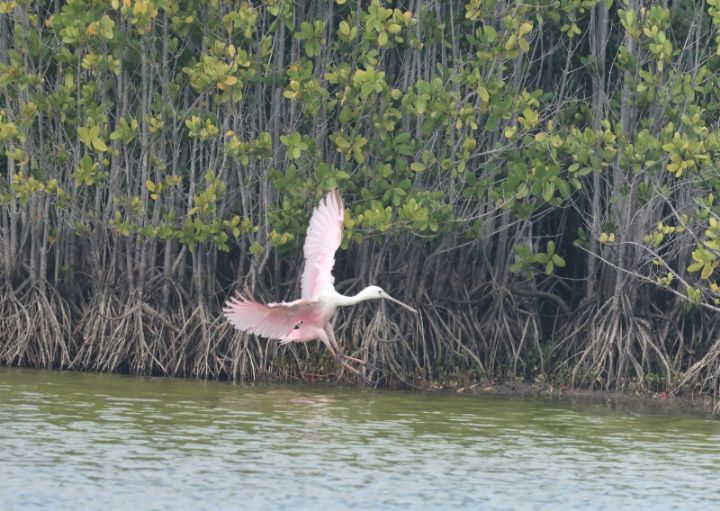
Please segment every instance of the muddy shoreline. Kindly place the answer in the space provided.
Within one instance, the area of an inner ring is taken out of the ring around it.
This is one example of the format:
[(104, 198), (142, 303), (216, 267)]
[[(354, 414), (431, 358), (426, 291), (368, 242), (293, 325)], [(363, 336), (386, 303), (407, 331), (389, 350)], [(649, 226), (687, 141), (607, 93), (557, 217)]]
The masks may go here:
[(506, 382), (502, 383), (475, 384), (453, 388), (445, 386), (444, 390), (467, 394), (517, 398), (564, 400), (602, 404), (615, 408), (631, 411), (636, 408), (641, 409), (648, 407), (671, 410), (691, 410), (711, 414), (716, 418), (720, 417), (720, 410), (717, 399), (710, 395), (698, 394), (676, 394), (666, 391), (657, 392), (637, 390), (629, 391), (588, 389), (579, 387), (573, 388), (566, 385), (534, 384), (519, 382)]

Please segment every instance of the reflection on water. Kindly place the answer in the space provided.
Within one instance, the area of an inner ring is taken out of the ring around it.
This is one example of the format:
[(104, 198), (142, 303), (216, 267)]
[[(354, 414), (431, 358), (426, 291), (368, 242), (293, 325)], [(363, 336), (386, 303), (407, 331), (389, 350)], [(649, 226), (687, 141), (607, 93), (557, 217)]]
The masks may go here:
[(710, 509), (720, 507), (720, 423), (693, 414), (660, 410), (616, 411), (604, 406), (545, 400), (496, 399), (484, 397), (277, 385), (243, 386), (219, 383), (0, 368), (0, 509), (96, 508), (107, 509), (412, 509), (463, 508), (473, 509), (646, 508)]

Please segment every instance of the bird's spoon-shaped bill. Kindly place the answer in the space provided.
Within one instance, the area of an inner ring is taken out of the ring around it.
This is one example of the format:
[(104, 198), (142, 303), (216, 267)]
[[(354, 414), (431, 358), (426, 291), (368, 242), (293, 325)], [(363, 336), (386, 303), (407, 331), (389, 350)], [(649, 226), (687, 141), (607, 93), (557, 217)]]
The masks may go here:
[(396, 303), (408, 310), (414, 313), (417, 313), (417, 310), (413, 308), (401, 301), (390, 296), (385, 293), (384, 299), (385, 298)]

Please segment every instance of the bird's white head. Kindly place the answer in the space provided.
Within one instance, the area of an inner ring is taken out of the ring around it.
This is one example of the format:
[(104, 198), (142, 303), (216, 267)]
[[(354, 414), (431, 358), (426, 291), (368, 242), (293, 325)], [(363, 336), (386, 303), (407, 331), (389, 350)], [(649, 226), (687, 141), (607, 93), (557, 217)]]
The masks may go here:
[(417, 311), (408, 305), (394, 298), (385, 292), (381, 287), (377, 286), (368, 286), (360, 293), (363, 297), (363, 299), (371, 300), (374, 299), (386, 299), (398, 304), (412, 312), (417, 313)]

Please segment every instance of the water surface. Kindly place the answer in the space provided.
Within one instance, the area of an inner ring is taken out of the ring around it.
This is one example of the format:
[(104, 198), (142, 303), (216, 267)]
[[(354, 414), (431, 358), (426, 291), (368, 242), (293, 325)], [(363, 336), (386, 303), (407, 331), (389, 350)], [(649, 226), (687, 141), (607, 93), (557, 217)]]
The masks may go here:
[(0, 368), (0, 509), (568, 509), (719, 509), (720, 501), (720, 423), (698, 414), (644, 406), (640, 411), (616, 410), (606, 405), (553, 400), (494, 398), (437, 393), (388, 392), (315, 386), (265, 385), (234, 385), (226, 383)]

